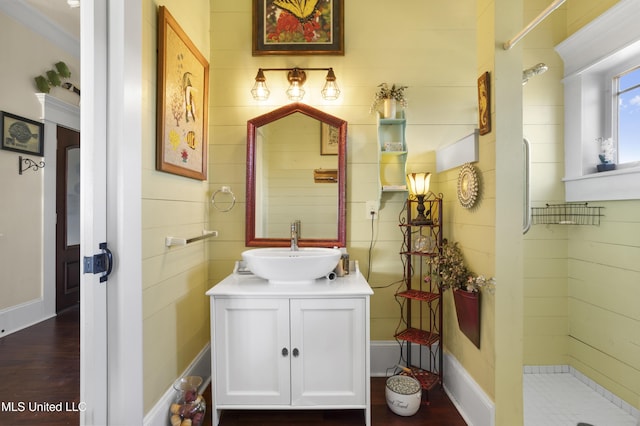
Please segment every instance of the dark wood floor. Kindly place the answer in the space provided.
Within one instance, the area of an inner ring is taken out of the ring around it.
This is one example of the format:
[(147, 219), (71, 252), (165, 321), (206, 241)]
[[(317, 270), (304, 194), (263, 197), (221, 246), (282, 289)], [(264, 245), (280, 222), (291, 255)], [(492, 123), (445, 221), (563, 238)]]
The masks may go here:
[[(376, 377), (371, 379), (372, 411), (372, 426), (466, 426), (465, 422), (443, 390), (438, 387), (430, 392), (430, 405), (423, 404), (416, 415), (408, 417), (399, 416), (390, 411), (386, 404), (384, 393), (386, 379)], [(305, 410), (275, 411), (224, 411), (219, 426), (249, 426), (292, 425), (300, 426), (314, 425), (349, 426), (364, 425), (364, 415), (362, 410), (309, 411)], [(211, 418), (208, 413), (206, 422), (204, 426), (211, 426)], [(210, 396), (206, 399), (210, 401)]]
[(47, 425), (54, 426), (79, 424), (79, 413), (72, 410), (78, 406), (80, 381), (79, 372), (80, 365), (79, 348), (80, 331), (79, 326), (79, 308), (70, 309), (51, 319), (4, 337), (0, 339), (0, 405), (0, 425), (21, 426)]
[[(0, 411), (0, 426), (44, 425), (51, 426), (79, 425), (79, 413), (73, 410), (79, 402), (79, 308), (74, 308), (66, 311), (54, 318), (0, 339)], [(384, 396), (385, 378), (373, 378), (371, 382), (372, 408), (372, 422), (373, 426), (419, 425), (440, 426), (465, 426), (466, 424), (442, 389), (438, 388), (430, 392), (430, 405), (423, 404), (416, 416), (406, 417), (397, 416), (387, 408)], [(364, 424), (363, 411), (301, 411), (224, 411), (220, 426), (316, 425), (349, 426)], [(211, 395), (209, 387), (205, 392), (207, 407), (211, 408)], [(211, 426), (211, 416), (208, 412), (204, 426)]]

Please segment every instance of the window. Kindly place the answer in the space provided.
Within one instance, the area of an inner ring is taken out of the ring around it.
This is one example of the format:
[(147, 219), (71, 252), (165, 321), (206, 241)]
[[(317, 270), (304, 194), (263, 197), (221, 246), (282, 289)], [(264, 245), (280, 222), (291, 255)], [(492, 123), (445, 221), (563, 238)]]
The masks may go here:
[(614, 78), (614, 84), (615, 92), (614, 103), (617, 113), (613, 121), (616, 125), (614, 127), (615, 131), (614, 138), (617, 142), (617, 159), (616, 163), (621, 164), (631, 163), (640, 161), (640, 66), (619, 75)]
[[(555, 47), (564, 62), (565, 162), (565, 197), (567, 201), (616, 200), (640, 199), (640, 27), (637, 23), (640, 19), (640, 0), (621, 0), (608, 10)], [(612, 170), (608, 168), (598, 168), (601, 140), (610, 138), (614, 141), (616, 169)]]

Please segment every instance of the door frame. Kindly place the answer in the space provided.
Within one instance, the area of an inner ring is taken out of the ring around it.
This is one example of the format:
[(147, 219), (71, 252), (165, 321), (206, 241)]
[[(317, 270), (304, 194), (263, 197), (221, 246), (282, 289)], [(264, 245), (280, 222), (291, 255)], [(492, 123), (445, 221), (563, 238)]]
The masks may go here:
[(43, 318), (48, 318), (56, 315), (56, 187), (55, 175), (57, 171), (56, 151), (57, 147), (57, 138), (56, 134), (58, 125), (80, 132), (80, 108), (60, 100), (48, 94), (40, 93), (36, 95), (41, 105), (44, 124), (45, 156), (46, 172), (51, 169), (53, 178), (43, 179), (43, 308)]
[[(70, 183), (69, 178), (74, 175), (69, 167), (75, 164), (69, 164), (71, 151), (77, 150), (78, 160), (77, 166), (79, 167), (80, 143), (80, 135), (78, 131), (62, 126), (57, 126), (56, 132), (57, 140), (56, 156), (57, 160), (56, 175), (56, 271), (56, 313), (78, 305), (80, 294), (79, 277), (81, 268), (80, 257), (79, 232), (80, 228), (79, 219), (79, 211), (77, 211), (77, 227), (73, 226), (74, 222), (69, 220), (70, 209), (74, 206), (69, 204)], [(69, 244), (70, 230), (77, 232), (77, 241), (73, 244)], [(78, 285), (69, 291), (67, 283)], [(76, 173), (79, 185), (79, 168)], [(77, 206), (79, 208), (79, 187)]]
[(81, 379), (80, 400), (84, 405), (80, 420), (80, 425), (129, 424), (143, 424), (142, 313), (141, 203), (142, 83), (142, 3), (123, 0), (95, 0), (82, 3), (81, 12), (81, 141), (81, 259), (101, 252), (97, 245), (106, 241), (114, 256), (113, 271), (106, 282), (99, 282), (100, 274), (81, 274)]

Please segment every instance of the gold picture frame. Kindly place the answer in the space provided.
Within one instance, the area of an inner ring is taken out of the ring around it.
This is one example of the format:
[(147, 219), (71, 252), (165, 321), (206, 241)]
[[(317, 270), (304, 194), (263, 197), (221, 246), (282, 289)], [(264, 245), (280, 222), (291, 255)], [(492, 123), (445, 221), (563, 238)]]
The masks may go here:
[(291, 2), (276, 0), (252, 0), (253, 6), (253, 17), (252, 52), (253, 56), (266, 55), (344, 55), (344, 0), (306, 0)]
[(491, 113), (490, 90), (490, 76), (489, 72), (484, 72), (478, 79), (478, 100), (479, 122), (479, 134), (482, 135), (489, 133), (491, 130)]
[(161, 5), (158, 14), (157, 116), (156, 169), (162, 171), (200, 180), (207, 180), (208, 110), (209, 64), (165, 7)]
[(338, 155), (339, 145), (339, 129), (327, 123), (321, 123), (321, 155)]

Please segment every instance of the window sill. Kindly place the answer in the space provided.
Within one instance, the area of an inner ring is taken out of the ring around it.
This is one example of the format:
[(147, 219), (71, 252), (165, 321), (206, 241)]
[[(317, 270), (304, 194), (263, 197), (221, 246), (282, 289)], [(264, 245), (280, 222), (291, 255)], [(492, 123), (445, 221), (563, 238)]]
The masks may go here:
[(565, 184), (565, 197), (568, 202), (583, 201), (626, 200), (640, 199), (640, 166), (635, 166), (597, 173), (574, 177), (565, 177), (563, 180)]

